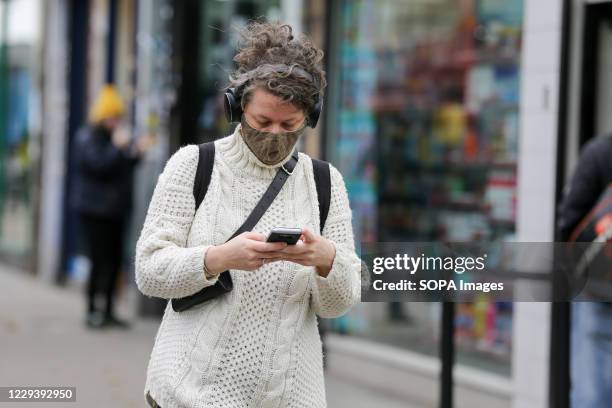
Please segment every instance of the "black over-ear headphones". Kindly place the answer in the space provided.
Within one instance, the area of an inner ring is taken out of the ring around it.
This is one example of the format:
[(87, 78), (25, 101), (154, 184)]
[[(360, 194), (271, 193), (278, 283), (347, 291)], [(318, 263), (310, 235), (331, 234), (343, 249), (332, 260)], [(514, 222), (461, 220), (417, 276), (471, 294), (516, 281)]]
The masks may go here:
[[(240, 121), (243, 113), (241, 102), (242, 92), (233, 87), (227, 90), (224, 95), (224, 110), (227, 121), (231, 123)], [(308, 113), (306, 121), (308, 126), (315, 128), (319, 119), (323, 105), (323, 98), (321, 97), (314, 107), (311, 112)]]

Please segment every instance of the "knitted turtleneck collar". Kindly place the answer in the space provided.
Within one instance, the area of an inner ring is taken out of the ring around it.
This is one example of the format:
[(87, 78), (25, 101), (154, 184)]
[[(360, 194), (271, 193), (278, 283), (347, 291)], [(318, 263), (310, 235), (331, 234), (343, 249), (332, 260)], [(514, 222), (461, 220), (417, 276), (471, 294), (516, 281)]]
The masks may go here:
[(291, 157), (291, 153), (286, 156), (281, 162), (273, 165), (269, 165), (264, 163), (259, 160), (244, 141), (240, 132), (241, 124), (238, 124), (233, 134), (219, 140), (218, 147), (220, 153), (225, 161), (233, 170), (261, 178), (273, 178), (280, 166), (288, 161)]

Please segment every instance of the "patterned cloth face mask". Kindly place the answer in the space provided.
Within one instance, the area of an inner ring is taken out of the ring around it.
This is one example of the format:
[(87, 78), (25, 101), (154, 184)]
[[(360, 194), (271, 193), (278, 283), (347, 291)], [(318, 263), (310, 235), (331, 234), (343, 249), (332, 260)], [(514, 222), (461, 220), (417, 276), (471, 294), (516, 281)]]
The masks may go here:
[(243, 115), (241, 121), (241, 131), (243, 139), (249, 148), (260, 161), (267, 165), (274, 165), (279, 163), (289, 155), (293, 150), (298, 140), (305, 130), (306, 125), (306, 121), (296, 130), (278, 133), (267, 132), (259, 130), (253, 127), (248, 123)]

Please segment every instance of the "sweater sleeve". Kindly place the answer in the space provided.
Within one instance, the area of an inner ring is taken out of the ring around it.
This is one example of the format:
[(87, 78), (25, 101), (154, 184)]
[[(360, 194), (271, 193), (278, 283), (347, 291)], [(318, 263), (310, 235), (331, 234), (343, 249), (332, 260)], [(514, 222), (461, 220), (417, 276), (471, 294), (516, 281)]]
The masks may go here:
[(158, 179), (135, 250), (135, 276), (138, 289), (145, 295), (169, 299), (186, 297), (214, 284), (218, 279), (218, 275), (213, 278), (206, 278), (203, 267), (205, 250), (210, 246), (206, 245), (186, 247), (188, 234), (195, 214), (195, 201), (193, 195), (193, 186), (199, 153), (197, 145), (188, 145), (181, 148), (170, 157)]
[(334, 243), (336, 250), (336, 254), (332, 264), (332, 268), (327, 276), (323, 277), (315, 273), (315, 284), (313, 285), (311, 302), (316, 314), (324, 318), (338, 317), (344, 314), (355, 304), (360, 301), (361, 291), (361, 262), (355, 251), (354, 236), (352, 228), (352, 214), (348, 198), (347, 190), (342, 176), (338, 170), (330, 164), (331, 182), (331, 196), (329, 213), (322, 235)]

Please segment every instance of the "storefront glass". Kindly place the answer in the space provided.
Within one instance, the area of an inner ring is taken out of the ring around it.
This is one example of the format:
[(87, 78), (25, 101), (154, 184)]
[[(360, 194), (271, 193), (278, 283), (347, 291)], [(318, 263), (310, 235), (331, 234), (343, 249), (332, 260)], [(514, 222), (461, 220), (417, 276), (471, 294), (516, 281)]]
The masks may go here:
[(40, 138), (39, 124), (40, 102), (38, 83), (40, 64), (40, 10), (42, 3), (36, 0), (13, 0), (9, 2), (3, 1), (0, 10), (0, 198), (0, 251), (5, 255), (25, 264), (31, 264), (31, 256), (34, 250), (34, 225), (36, 208), (37, 156)]
[[(329, 124), (329, 155), (345, 176), (351, 199), (357, 242), (371, 242), (513, 240), (515, 228), (520, 56), (523, 0), (441, 0), (419, 1), (397, 0), (341, 1), (335, 12), (340, 23), (332, 26), (335, 47), (332, 77), (332, 106)], [(392, 303), (387, 305), (366, 304), (335, 324), (336, 329), (433, 355), (438, 353), (439, 304)], [(508, 303), (491, 303), (484, 297), (477, 302), (457, 305), (455, 340), (459, 350), (458, 361), (505, 375), (510, 375), (512, 305)]]
[(132, 222), (126, 247), (131, 252), (134, 248), (144, 221), (149, 203), (159, 176), (169, 156), (171, 112), (177, 98), (177, 82), (172, 63), (175, 54), (172, 35), (174, 8), (172, 0), (154, 0), (147, 2), (141, 2), (138, 8), (138, 31), (136, 35), (136, 51), (138, 60), (135, 108), (132, 125), (134, 137), (141, 137), (147, 134), (153, 135), (157, 142), (136, 169), (134, 188), (134, 207), (132, 211)]
[(222, 90), (228, 83), (228, 75), (234, 68), (233, 58), (235, 54), (238, 37), (238, 30), (246, 25), (248, 21), (258, 17), (273, 21), (279, 20), (281, 15), (280, 0), (254, 0), (246, 1), (228, 0), (230, 1), (202, 2), (199, 47), (200, 60), (198, 64), (200, 68), (198, 82), (200, 107), (198, 119), (198, 136), (201, 141), (218, 139), (230, 133), (235, 125), (228, 124), (223, 114), (223, 94)]

